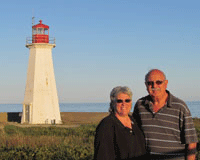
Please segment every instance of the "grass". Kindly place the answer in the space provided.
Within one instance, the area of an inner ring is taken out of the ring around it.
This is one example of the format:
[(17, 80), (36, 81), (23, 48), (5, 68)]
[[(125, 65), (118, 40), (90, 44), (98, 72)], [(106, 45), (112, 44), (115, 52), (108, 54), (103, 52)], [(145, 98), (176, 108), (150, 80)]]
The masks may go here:
[(93, 155), (93, 146), (94, 136), (96, 125), (81, 125), (80, 127), (74, 128), (49, 127), (35, 127), (23, 128), (12, 125), (8, 125), (4, 127), (4, 134), (3, 131), (0, 135), (0, 159), (12, 159), (13, 156), (16, 159), (22, 159), (26, 160), (36, 159), (40, 160), (53, 159), (59, 159), (80, 160), (86, 160), (92, 159)]
[[(80, 127), (72, 128), (65, 128), (53, 126), (49, 127), (28, 127), (24, 128), (13, 125), (5, 125), (4, 128), (0, 130), (0, 160), (6, 160), (13, 159), (14, 156), (16, 160), (47, 160), (45, 159), (51, 160), (56, 159), (65, 160), (63, 159), (72, 160), (89, 160), (93, 159), (93, 155), (94, 149), (93, 147), (95, 130), (96, 128), (96, 124), (88, 124), (86, 125), (81, 125)], [(196, 128), (199, 140), (200, 140), (200, 119), (194, 119), (195, 127)], [(200, 149), (197, 156), (200, 160)]]

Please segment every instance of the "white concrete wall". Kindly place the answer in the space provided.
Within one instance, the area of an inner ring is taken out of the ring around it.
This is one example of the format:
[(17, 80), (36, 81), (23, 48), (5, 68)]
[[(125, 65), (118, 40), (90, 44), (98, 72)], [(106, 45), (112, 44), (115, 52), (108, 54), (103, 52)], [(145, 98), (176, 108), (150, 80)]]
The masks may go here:
[(45, 44), (39, 43), (41, 44), (31, 44), (27, 46), (30, 50), (29, 64), (28, 67), (27, 78), (23, 107), (22, 123), (26, 123), (25, 116), (25, 105), (30, 105), (29, 124), (51, 124), (54, 119), (56, 124), (60, 124), (62, 123), (61, 121), (59, 105), (57, 93), (56, 84), (54, 73), (53, 63), (52, 56), (52, 48), (56, 46), (53, 44)]

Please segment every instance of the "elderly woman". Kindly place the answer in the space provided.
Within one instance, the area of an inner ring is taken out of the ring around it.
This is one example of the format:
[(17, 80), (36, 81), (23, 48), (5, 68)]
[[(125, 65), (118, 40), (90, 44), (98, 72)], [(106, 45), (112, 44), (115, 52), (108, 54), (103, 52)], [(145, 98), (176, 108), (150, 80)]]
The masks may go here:
[(111, 98), (110, 107), (110, 115), (104, 118), (99, 124), (96, 129), (96, 132), (94, 146), (94, 160), (121, 160), (125, 159), (128, 160), (145, 159), (146, 152), (145, 145), (145, 141), (144, 136), (142, 132), (138, 127), (135, 122), (134, 118), (129, 115), (129, 113), (132, 107), (132, 92), (128, 87), (124, 87), (118, 86), (113, 89), (110, 94), (110, 100)]

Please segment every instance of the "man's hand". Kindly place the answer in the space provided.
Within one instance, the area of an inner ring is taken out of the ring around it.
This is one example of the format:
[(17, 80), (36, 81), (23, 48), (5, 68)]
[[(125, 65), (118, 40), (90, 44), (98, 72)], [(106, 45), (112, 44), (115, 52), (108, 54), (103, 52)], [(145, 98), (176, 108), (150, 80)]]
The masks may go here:
[(196, 156), (197, 155), (193, 152), (196, 152), (197, 143), (190, 143), (189, 145), (188, 143), (186, 150), (187, 148), (188, 153), (187, 158), (187, 160), (195, 160)]

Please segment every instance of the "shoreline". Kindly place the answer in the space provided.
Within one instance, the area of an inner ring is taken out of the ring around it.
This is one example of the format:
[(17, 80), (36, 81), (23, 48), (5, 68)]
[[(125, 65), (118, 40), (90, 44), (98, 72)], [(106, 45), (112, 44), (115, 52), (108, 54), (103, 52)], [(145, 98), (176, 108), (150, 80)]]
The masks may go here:
[[(109, 112), (60, 112), (61, 118), (63, 124), (56, 124), (56, 126), (69, 125), (74, 125), (91, 124), (98, 124), (102, 119), (110, 114)], [(25, 124), (21, 124), (21, 118), (22, 112), (0, 112), (0, 123), (15, 123), (20, 125), (24, 125)], [(200, 120), (200, 118), (196, 117), (191, 117), (195, 120)], [(41, 125), (43, 125), (42, 123)]]
[[(99, 123), (102, 119), (108, 115), (109, 115), (109, 112), (60, 112), (62, 122), (64, 123), (60, 125), (73, 125), (90, 124), (94, 124)], [(0, 123), (7, 123), (12, 122), (20, 124), (21, 122), (21, 118), (22, 112), (0, 112)]]
[(61, 116), (61, 121), (62, 119), (63, 124), (94, 124), (99, 123), (102, 119), (108, 115), (109, 115), (109, 112), (60, 112)]

